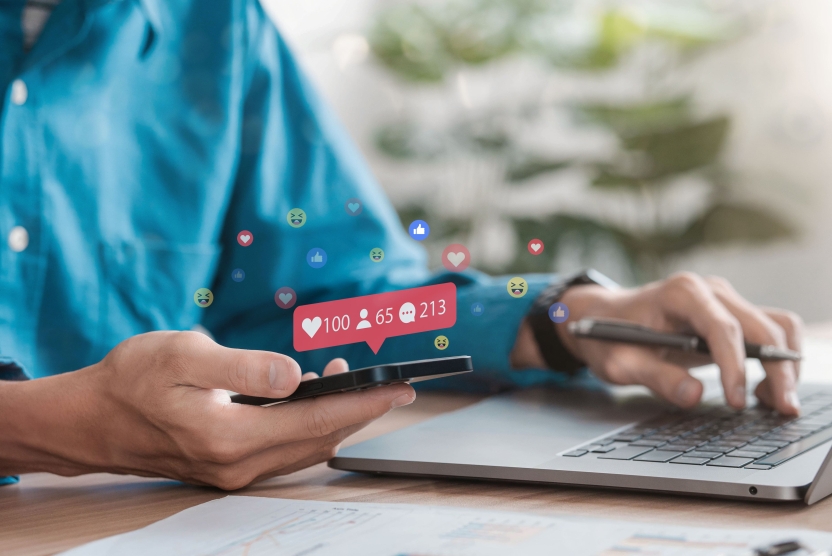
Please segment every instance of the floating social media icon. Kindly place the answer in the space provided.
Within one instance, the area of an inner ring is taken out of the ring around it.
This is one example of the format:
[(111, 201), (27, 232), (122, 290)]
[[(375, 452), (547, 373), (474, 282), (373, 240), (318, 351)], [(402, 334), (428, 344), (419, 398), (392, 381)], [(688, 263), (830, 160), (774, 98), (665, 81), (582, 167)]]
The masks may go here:
[(306, 259), (309, 265), (314, 268), (321, 268), (326, 264), (327, 260), (327, 256), (326, 252), (322, 249), (318, 248), (312, 248), (307, 254)]
[(481, 316), (484, 312), (484, 306), (481, 302), (476, 302), (471, 305), (470, 311), (471, 310), (472, 315), (477, 316)]
[(363, 210), (363, 203), (358, 198), (352, 198), (347, 200), (344, 206), (346, 213), (352, 216), (356, 216), (360, 214)]
[(425, 221), (421, 220), (414, 220), (410, 225), (408, 229), (410, 235), (414, 240), (421, 241), (425, 239), (429, 236), (430, 231), (430, 227)]
[(233, 270), (231, 274), (232, 279), (236, 282), (242, 282), (245, 278), (245, 272), (241, 269), (237, 269)]
[(286, 287), (281, 287), (276, 292), (274, 298), (276, 304), (283, 309), (288, 309), (294, 306), (297, 300), (297, 294), (292, 288)]
[(444, 350), (449, 346), (449, 341), (447, 337), (443, 335), (435, 337), (434, 343), (435, 347), (440, 350)]
[(541, 254), (544, 250), (544, 245), (542, 241), (538, 239), (533, 239), (529, 241), (527, 246), (529, 253), (536, 256)]
[(527, 282), (521, 277), (512, 277), (507, 283), (507, 290), (510, 296), (517, 298), (523, 297), (527, 293), (528, 287)]
[(306, 222), (306, 215), (304, 210), (297, 208), (295, 208), (290, 210), (287, 214), (287, 221), (289, 225), (295, 228), (302, 227)]
[(416, 310), (414, 304), (406, 301), (399, 309), (399, 318), (402, 323), (409, 323), (414, 322)]
[[(365, 342), (377, 354), (386, 338), (430, 331), (446, 330), (454, 326), (456, 319), (456, 307), (457, 289), (453, 283), (442, 283), (428, 286), (297, 306), (292, 309), (293, 329), (293, 347), (300, 352), (361, 342)], [(275, 302), (282, 303), (277, 297)]]
[(549, 307), (548, 313), (549, 317), (553, 322), (558, 323), (563, 323), (568, 319), (569, 315), (569, 311), (568, 307), (564, 303), (556, 302)]
[(384, 258), (384, 251), (379, 248), (375, 248), (371, 250), (369, 255), (371, 260), (374, 262), (381, 262)]
[(244, 247), (250, 246), (253, 242), (253, 235), (249, 230), (244, 230), (238, 233), (237, 240), (240, 245)]
[(207, 288), (199, 288), (195, 293), (193, 297), (195, 304), (201, 308), (205, 308), (209, 306), (213, 303), (214, 297), (212, 292)]
[(442, 264), (448, 271), (457, 272), (464, 271), (470, 265), (470, 253), (464, 245), (456, 243), (446, 247), (442, 254)]

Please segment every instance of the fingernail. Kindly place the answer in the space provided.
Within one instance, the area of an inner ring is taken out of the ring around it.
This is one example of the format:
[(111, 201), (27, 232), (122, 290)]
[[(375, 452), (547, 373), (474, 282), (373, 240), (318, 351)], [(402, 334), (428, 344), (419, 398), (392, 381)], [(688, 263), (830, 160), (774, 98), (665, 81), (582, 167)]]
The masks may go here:
[(785, 394), (786, 403), (794, 407), (798, 411), (801, 407), (798, 395), (797, 395), (796, 391), (793, 390)]
[(746, 402), (746, 389), (744, 385), (736, 385), (733, 390), (733, 394), (735, 402), (738, 405), (742, 404), (743, 406)]
[(697, 381), (693, 379), (686, 379), (681, 382), (677, 388), (676, 396), (679, 404), (684, 405), (695, 403), (698, 389)]
[(270, 364), (269, 375), (269, 382), (272, 389), (277, 390), (284, 390), (287, 386), (287, 378), (286, 373), (282, 373), (278, 372), (277, 366), (273, 360)]
[(395, 408), (410, 404), (414, 401), (416, 395), (410, 394), (403, 394), (391, 401), (391, 409), (395, 409)]

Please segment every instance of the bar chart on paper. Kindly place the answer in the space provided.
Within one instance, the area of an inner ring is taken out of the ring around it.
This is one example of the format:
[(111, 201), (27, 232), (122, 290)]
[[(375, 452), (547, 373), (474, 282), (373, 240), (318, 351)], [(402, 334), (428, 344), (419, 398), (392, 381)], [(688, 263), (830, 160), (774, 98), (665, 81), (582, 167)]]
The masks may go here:
[(737, 530), (658, 525), (606, 520), (585, 520), (574, 518), (432, 506), (322, 502), (235, 496), (230, 496), (194, 507), (138, 531), (104, 539), (67, 552), (66, 556), (202, 555), (221, 556), (260, 556), (277, 554), (296, 556), (452, 556), (516, 554), (550, 556), (556, 546), (558, 554), (597, 556), (641, 555), (662, 556), (749, 556), (753, 548), (795, 538), (815, 550), (832, 548), (832, 534), (805, 530)]

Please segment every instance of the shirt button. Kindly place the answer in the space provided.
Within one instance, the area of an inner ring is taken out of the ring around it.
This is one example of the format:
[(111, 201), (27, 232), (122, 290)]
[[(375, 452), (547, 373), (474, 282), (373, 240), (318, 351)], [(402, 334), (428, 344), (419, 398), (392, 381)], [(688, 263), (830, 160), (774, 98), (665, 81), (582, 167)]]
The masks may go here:
[(19, 106), (25, 104), (28, 98), (28, 89), (24, 81), (19, 79), (12, 82), (11, 95), (11, 99), (14, 104)]
[(12, 251), (17, 252), (22, 252), (28, 247), (29, 241), (29, 235), (27, 230), (21, 226), (15, 226), (10, 232), (8, 236), (8, 244)]

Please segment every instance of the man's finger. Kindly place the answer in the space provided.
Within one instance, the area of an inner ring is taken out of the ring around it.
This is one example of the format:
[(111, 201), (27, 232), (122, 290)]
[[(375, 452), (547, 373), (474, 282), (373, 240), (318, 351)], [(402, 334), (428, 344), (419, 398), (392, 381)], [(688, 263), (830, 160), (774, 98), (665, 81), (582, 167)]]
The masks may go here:
[[(803, 320), (795, 313), (778, 309), (768, 308), (761, 308), (767, 316), (777, 323), (785, 331), (787, 344), (789, 349), (802, 353), (803, 333)], [(801, 367), (801, 361), (793, 362), (795, 370), (796, 376), (799, 379)]]
[(221, 346), (206, 336), (198, 333), (182, 332), (170, 336), (169, 343), (162, 348), (160, 356), (167, 358), (162, 363), (174, 368), (189, 385), (210, 389), (222, 389), (253, 396), (280, 398), (290, 395), (297, 389), (301, 378), (300, 366), (291, 357), (273, 352), (233, 349)]
[(335, 394), (297, 401), (271, 407), (261, 407), (238, 404), (230, 404), (222, 415), (222, 421), (216, 423), (215, 437), (228, 439), (228, 450), (242, 457), (279, 445), (306, 440), (325, 437), (347, 427), (360, 423), (372, 421), (397, 407), (411, 403), (416, 398), (412, 386), (405, 384), (396, 384), (362, 391)]
[(611, 378), (620, 383), (635, 384), (640, 384), (645, 386), (662, 398), (682, 408), (690, 408), (699, 403), (703, 392), (703, 386), (699, 381), (689, 375), (686, 368), (664, 360), (653, 350), (648, 348), (631, 346), (619, 346), (611, 355), (616, 367)]
[[(745, 340), (764, 345), (774, 345), (781, 348), (788, 348), (785, 331), (779, 325), (761, 310), (743, 298), (724, 280), (717, 278), (709, 278), (708, 281), (718, 299), (740, 322)], [(769, 379), (770, 399), (764, 401), (769, 403), (782, 414), (791, 415), (799, 413), (799, 402), (796, 391), (796, 371), (791, 361), (768, 361), (761, 363)]]
[(702, 278), (690, 273), (682, 273), (669, 278), (664, 284), (660, 293), (661, 304), (672, 318), (691, 326), (697, 334), (705, 338), (714, 361), (720, 368), (723, 387), (727, 402), (735, 408), (743, 408), (746, 402), (745, 353), (742, 328), (739, 322), (717, 298), (708, 285)]
[(342, 358), (337, 358), (330, 361), (325, 367), (323, 372), (323, 376), (328, 376), (349, 371), (349, 366), (346, 360)]

